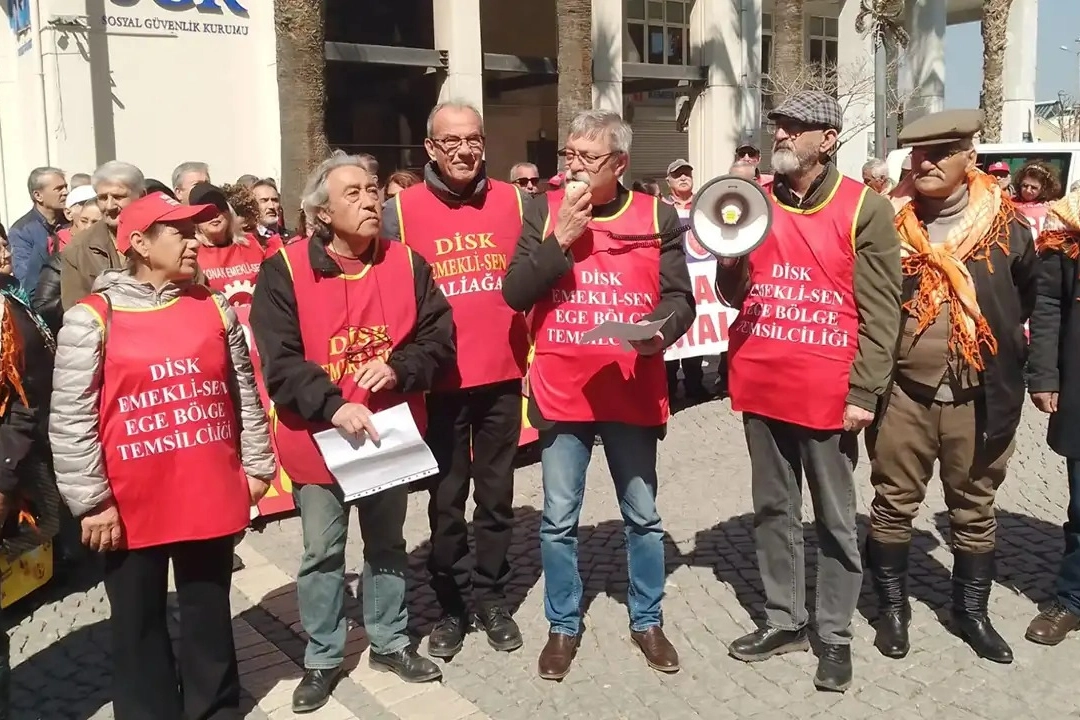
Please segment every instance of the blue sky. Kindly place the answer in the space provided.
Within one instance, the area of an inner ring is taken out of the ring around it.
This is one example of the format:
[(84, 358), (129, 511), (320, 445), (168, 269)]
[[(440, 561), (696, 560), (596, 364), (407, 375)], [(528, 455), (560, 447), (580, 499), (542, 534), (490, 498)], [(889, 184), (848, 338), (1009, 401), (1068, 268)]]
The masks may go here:
[[(1036, 101), (1056, 100), (1058, 91), (1062, 90), (1080, 99), (1080, 81), (1076, 51), (1080, 48), (1074, 41), (1080, 36), (1080, 0), (1039, 0)], [(946, 107), (978, 107), (982, 67), (981, 63), (982, 41), (978, 22), (961, 25), (948, 26), (946, 37), (946, 69), (945, 73)], [(1062, 45), (1069, 47), (1068, 53), (1058, 48)], [(1017, 3), (1031, 0), (1013, 0)]]

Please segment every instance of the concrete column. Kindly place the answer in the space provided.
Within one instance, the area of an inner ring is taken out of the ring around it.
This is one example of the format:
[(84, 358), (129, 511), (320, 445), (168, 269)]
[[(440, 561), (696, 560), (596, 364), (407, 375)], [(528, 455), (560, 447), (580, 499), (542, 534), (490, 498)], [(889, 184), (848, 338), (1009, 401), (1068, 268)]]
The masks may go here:
[(1024, 0), (1020, 2), (1014, 2), (1009, 15), (1003, 74), (1004, 90), (1001, 142), (1033, 141), (1036, 82), (1037, 52), (1038, 0)]
[(712, 178), (726, 173), (732, 164), (735, 148), (744, 141), (756, 144), (761, 121), (760, 59), (761, 47), (761, 0), (743, 0), (741, 11), (731, 0), (698, 0), (692, 9), (690, 31), (690, 52), (691, 64), (707, 67), (706, 89), (696, 99), (689, 120), (689, 161), (694, 165), (698, 186)]
[(622, 85), (623, 41), (626, 32), (624, 14), (625, 3), (621, 0), (592, 0), (593, 87), (592, 91), (593, 105), (595, 109), (622, 114), (624, 110)]
[(448, 66), (446, 76), (440, 89), (439, 102), (445, 102), (450, 100), (466, 102), (472, 104), (483, 112), (484, 93), (483, 88), (483, 53), (481, 37), (480, 0), (432, 0), (434, 12), (435, 49), (448, 51)]
[(946, 2), (939, 0), (909, 0), (907, 4), (907, 28), (910, 35), (910, 42), (906, 51), (905, 82), (903, 86), (910, 91), (905, 107), (904, 121), (909, 122), (920, 116), (944, 110)]
[(872, 154), (884, 158), (883, 149), (872, 149), (874, 137), (874, 102), (875, 98), (874, 51), (872, 39), (868, 36), (864, 37), (856, 30), (855, 21), (860, 9), (860, 0), (845, 0), (838, 21), (839, 26), (837, 71), (838, 75), (838, 98), (844, 110), (843, 122), (844, 128), (840, 135), (842, 143), (837, 155), (837, 166), (842, 174), (861, 180), (861, 167)]

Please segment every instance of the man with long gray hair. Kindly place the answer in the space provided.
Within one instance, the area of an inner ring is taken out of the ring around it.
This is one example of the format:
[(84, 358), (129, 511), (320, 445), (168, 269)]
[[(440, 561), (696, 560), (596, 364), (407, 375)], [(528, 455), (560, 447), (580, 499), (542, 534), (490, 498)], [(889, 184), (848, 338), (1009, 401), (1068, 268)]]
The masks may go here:
[(126, 261), (116, 248), (116, 236), (121, 210), (145, 194), (145, 178), (140, 169), (128, 163), (119, 161), (108, 161), (98, 168), (92, 176), (92, 185), (97, 195), (97, 204), (102, 213), (102, 220), (84, 231), (76, 234), (62, 252), (60, 259), (60, 287), (62, 306), (65, 311), (91, 293), (94, 281), (104, 270), (124, 268)]
[(408, 682), (426, 682), (442, 677), (438, 666), (412, 649), (407, 629), (406, 584), (407, 558), (403, 529), (408, 503), (408, 485), (399, 484), (358, 499), (345, 497), (327, 467), (311, 435), (333, 427), (348, 435), (379, 442), (380, 426), (374, 414), (406, 403), (421, 433), (426, 423), (425, 397), (439, 373), (454, 363), (453, 324), (449, 305), (433, 281), (431, 268), (418, 253), (409, 252), (402, 244), (380, 238), (380, 195), (376, 178), (366, 170), (362, 158), (336, 153), (312, 172), (301, 203), (315, 234), (290, 244), (262, 264), (250, 316), (268, 390), (279, 416), (275, 431), (280, 464), (294, 482), (294, 497), (301, 516), (304, 550), (297, 579), (300, 619), (309, 636), (304, 665), (306, 673), (293, 694), (293, 712), (313, 712), (327, 703), (344, 661), (348, 619), (344, 615), (346, 543), (350, 508), (357, 507), (363, 544), (363, 621), (371, 646), (370, 663), (374, 669), (393, 672)]
[[(430, 418), (427, 439), (441, 471), (432, 485), (428, 511), (432, 544), (428, 562), (432, 586), (443, 613), (428, 639), (430, 654), (446, 659), (461, 651), (471, 613), (495, 650), (509, 652), (522, 646), (522, 634), (511, 616), (504, 589), (511, 575), (508, 557), (513, 531), (514, 462), (521, 432), (521, 392), (529, 342), (524, 316), (507, 306), (499, 289), (522, 228), (522, 199), (514, 186), (487, 176), (483, 159), (485, 142), (480, 111), (464, 102), (446, 102), (435, 107), (430, 114), (425, 144), (430, 160), (424, 170), (424, 182), (407, 188), (387, 202), (383, 235), (399, 239), (431, 263), (437, 283), (453, 308), (458, 363), (440, 378), (428, 399)], [(470, 562), (466, 507), (471, 479), (474, 490), (475, 562)]]
[[(549, 636), (537, 662), (540, 677), (557, 681), (568, 674), (580, 640), (582, 583), (578, 566), (578, 527), (588, 466), (596, 436), (602, 439), (625, 525), (628, 560), (630, 635), (651, 668), (667, 673), (679, 670), (678, 653), (663, 633), (661, 607), (666, 576), (663, 525), (657, 509), (657, 444), (664, 436), (670, 410), (663, 351), (691, 328), (696, 312), (676, 209), (652, 195), (630, 192), (618, 182), (628, 165), (632, 134), (630, 126), (617, 114), (589, 110), (578, 114), (572, 121), (564, 150), (568, 179), (565, 190), (553, 191), (529, 205), (521, 236), (502, 289), (508, 306), (524, 313), (531, 310), (535, 355), (530, 371), (529, 420), (540, 431), (544, 494), (540, 541)], [(661, 321), (654, 335), (625, 347), (611, 337), (583, 342), (585, 333), (608, 319), (626, 322)]]
[(733, 409), (742, 412), (751, 464), (755, 543), (765, 596), (766, 625), (730, 643), (729, 654), (748, 663), (809, 648), (801, 510), (804, 473), (813, 503), (819, 541), (816, 630), (822, 642), (815, 682), (818, 689), (844, 692), (851, 684), (852, 620), (863, 579), (856, 523), (857, 497), (853, 474), (857, 453), (857, 433), (871, 424), (891, 378), (899, 328), (901, 271), (898, 240), (888, 201), (855, 180), (843, 177), (832, 162), (843, 117), (838, 101), (823, 92), (796, 93), (769, 114), (776, 126), (772, 162), (776, 175), (763, 185), (774, 200), (773, 226), (765, 241), (745, 258), (719, 260), (716, 289), (727, 304), (741, 310), (729, 333), (729, 390)]

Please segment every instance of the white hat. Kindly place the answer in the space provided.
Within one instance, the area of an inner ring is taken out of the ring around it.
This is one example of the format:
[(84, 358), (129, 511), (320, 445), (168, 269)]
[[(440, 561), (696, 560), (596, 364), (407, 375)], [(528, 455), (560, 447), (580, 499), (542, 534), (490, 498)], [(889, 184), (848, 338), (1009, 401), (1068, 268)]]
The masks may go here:
[(66, 201), (66, 208), (71, 209), (76, 206), (96, 198), (96, 193), (91, 185), (83, 185), (69, 191)]

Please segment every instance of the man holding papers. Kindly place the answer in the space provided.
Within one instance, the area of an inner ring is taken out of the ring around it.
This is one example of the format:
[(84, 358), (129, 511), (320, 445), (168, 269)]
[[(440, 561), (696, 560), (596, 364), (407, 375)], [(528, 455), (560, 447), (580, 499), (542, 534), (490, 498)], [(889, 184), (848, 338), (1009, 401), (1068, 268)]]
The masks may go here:
[[(563, 153), (568, 169), (567, 189), (550, 192), (527, 209), (521, 239), (504, 281), (503, 294), (509, 306), (523, 312), (531, 309), (535, 354), (530, 370), (530, 423), (540, 431), (544, 493), (540, 538), (549, 637), (537, 663), (541, 678), (557, 680), (567, 676), (578, 645), (581, 628), (582, 585), (577, 562), (577, 532), (587, 470), (596, 436), (601, 436), (627, 530), (630, 634), (652, 668), (664, 672), (678, 671), (678, 654), (661, 630), (661, 604), (665, 580), (663, 528), (655, 503), (657, 442), (664, 434), (670, 406), (662, 351), (685, 333), (695, 319), (695, 306), (675, 209), (648, 195), (628, 191), (617, 181), (628, 165), (632, 129), (616, 114), (585, 110), (573, 119)], [(667, 319), (649, 339), (583, 338), (588, 331), (608, 320), (625, 323)]]
[[(457, 363), (437, 380), (435, 391), (428, 397), (429, 426), (426, 438), (441, 470), (431, 489), (428, 512), (431, 535), (428, 569), (442, 615), (428, 638), (428, 651), (437, 658), (451, 658), (462, 649), (472, 600), (477, 623), (495, 650), (509, 652), (522, 646), (522, 636), (507, 607), (504, 589), (511, 573), (508, 556), (513, 531), (514, 461), (521, 432), (522, 382), (529, 346), (525, 317), (507, 306), (500, 293), (502, 280), (522, 227), (522, 196), (514, 185), (492, 179), (485, 174), (483, 125), (479, 110), (465, 103), (451, 101), (439, 104), (430, 112), (425, 147), (431, 160), (425, 168), (424, 182), (408, 188), (387, 203), (383, 235), (397, 238), (431, 263), (436, 283), (453, 307)], [(476, 562), (470, 561), (466, 508), (471, 482), (476, 506), (472, 516)]]
[[(380, 442), (373, 413), (406, 403), (421, 433), (426, 421), (424, 392), (432, 388), (436, 376), (454, 360), (453, 323), (448, 302), (435, 286), (428, 263), (401, 244), (379, 238), (380, 207), (377, 180), (366, 170), (362, 159), (337, 153), (318, 167), (309, 180), (301, 202), (314, 236), (288, 246), (263, 263), (253, 300), (251, 318), (269, 392), (276, 409), (275, 431), (281, 465), (294, 481), (294, 497), (301, 516), (305, 549), (296, 581), (301, 621), (310, 638), (305, 656), (305, 675), (293, 695), (294, 712), (312, 712), (327, 703), (344, 658), (347, 625), (343, 611), (348, 507), (312, 435), (333, 427), (369, 442)], [(393, 672), (408, 682), (425, 682), (441, 678), (440, 668), (410, 647), (405, 599), (407, 561), (403, 530), (407, 506), (407, 485), (398, 485), (356, 501), (364, 550), (364, 623), (371, 646), (370, 663), (375, 669)]]

